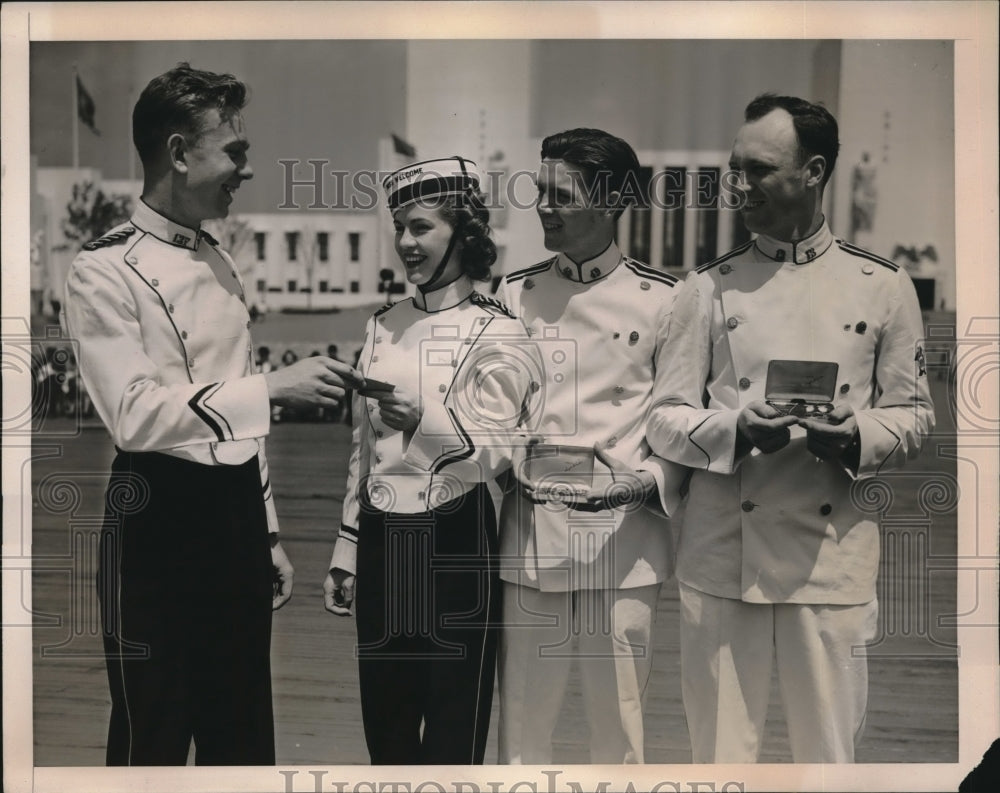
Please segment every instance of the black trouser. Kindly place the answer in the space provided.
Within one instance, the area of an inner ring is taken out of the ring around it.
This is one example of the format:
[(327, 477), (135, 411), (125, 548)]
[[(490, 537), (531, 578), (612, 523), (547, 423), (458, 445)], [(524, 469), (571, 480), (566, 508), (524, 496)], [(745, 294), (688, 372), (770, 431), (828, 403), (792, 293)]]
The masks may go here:
[(465, 495), (437, 509), (419, 514), (383, 513), (363, 503), (359, 529), (356, 612), (362, 712), (367, 743), (372, 764), (474, 764), (483, 762), (491, 708), (496, 659), (498, 619), (501, 597), (498, 576), (495, 510), (485, 485), (480, 485)]
[(274, 736), (269, 657), (273, 574), (257, 458), (239, 466), (206, 466), (155, 453), (119, 453), (114, 461), (107, 494), (98, 583), (112, 706), (107, 753), (107, 765), (184, 765), (193, 738), (197, 765), (261, 765), (274, 763)]

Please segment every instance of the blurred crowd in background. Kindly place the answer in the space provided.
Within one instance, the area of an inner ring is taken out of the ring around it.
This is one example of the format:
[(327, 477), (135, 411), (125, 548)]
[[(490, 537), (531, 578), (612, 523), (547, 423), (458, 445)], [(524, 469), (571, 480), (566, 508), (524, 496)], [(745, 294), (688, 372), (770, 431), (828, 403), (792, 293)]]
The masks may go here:
[[(80, 376), (77, 362), (70, 345), (52, 344), (38, 349), (32, 357), (32, 405), (36, 420), (61, 417), (94, 418), (95, 414), (93, 403), (89, 398)], [(272, 408), (272, 421), (277, 422), (338, 422), (351, 423), (350, 394), (337, 409), (317, 409), (311, 412), (277, 407)], [(269, 346), (263, 345), (258, 348), (255, 363), (256, 373), (266, 373), (294, 364), (300, 356), (289, 346), (278, 358), (273, 357)], [(337, 343), (330, 343), (324, 352), (318, 349), (309, 352), (311, 356), (325, 355), (343, 361)], [(358, 348), (349, 362), (356, 366), (360, 352)]]
[[(277, 406), (272, 406), (271, 412), (272, 422), (342, 422), (350, 425), (352, 420), (351, 393), (349, 389), (339, 407), (333, 409), (321, 407), (306, 411)], [(255, 362), (255, 372), (264, 374), (293, 364), (299, 360), (299, 355), (291, 348), (286, 349), (277, 361), (272, 358), (270, 349), (266, 344), (257, 348), (257, 356)], [(332, 343), (327, 346), (325, 353), (316, 348), (308, 355), (313, 356), (325, 355), (335, 360), (349, 362), (356, 368), (362, 349), (357, 349), (350, 361), (340, 356), (339, 345)]]

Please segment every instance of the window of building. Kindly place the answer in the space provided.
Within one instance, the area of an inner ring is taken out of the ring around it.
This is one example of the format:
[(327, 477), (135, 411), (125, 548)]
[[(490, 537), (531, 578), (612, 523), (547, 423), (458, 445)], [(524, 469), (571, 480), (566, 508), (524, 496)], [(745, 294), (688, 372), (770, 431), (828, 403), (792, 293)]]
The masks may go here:
[(651, 245), (651, 211), (649, 199), (649, 187), (653, 171), (651, 167), (644, 166), (639, 169), (637, 185), (631, 186), (629, 190), (636, 202), (631, 211), (629, 235), (629, 248), (630, 256), (646, 264), (650, 261)]
[(259, 261), (265, 261), (266, 241), (266, 232), (254, 232), (254, 240), (256, 248), (256, 259)]
[(324, 262), (329, 261), (329, 233), (325, 232), (318, 232), (316, 238), (319, 261)]
[(297, 282), (294, 278), (287, 281), (287, 292), (294, 293), (297, 289)]
[(662, 266), (679, 268), (684, 266), (685, 217), (687, 169), (683, 167), (668, 167), (664, 169), (662, 205)]
[(348, 239), (350, 250), (350, 261), (355, 262), (360, 261), (360, 246), (361, 234), (357, 232), (350, 232), (348, 235)]
[(717, 246), (719, 207), (720, 168), (698, 168), (695, 174), (694, 193), (694, 205), (696, 210), (695, 249), (695, 262), (704, 263), (714, 260), (717, 256)]
[(320, 280), (318, 286), (318, 291), (321, 293), (325, 293), (329, 291), (329, 282), (326, 280)]
[(615, 239), (625, 254), (644, 261), (654, 268), (687, 270), (712, 260), (735, 245), (740, 238), (740, 229), (731, 217), (738, 213), (733, 212), (724, 190), (731, 189), (723, 182), (729, 151), (692, 150), (688, 151), (665, 151), (645, 154), (637, 184), (630, 192), (648, 203), (627, 209), (616, 224)]
[(360, 282), (356, 280), (351, 280), (349, 287), (351, 293), (360, 293)]
[(299, 232), (295, 231), (285, 233), (287, 248), (287, 257), (289, 261), (296, 261), (298, 257)]
[(258, 292), (263, 292), (267, 291), (266, 279), (257, 279), (256, 284), (256, 288)]

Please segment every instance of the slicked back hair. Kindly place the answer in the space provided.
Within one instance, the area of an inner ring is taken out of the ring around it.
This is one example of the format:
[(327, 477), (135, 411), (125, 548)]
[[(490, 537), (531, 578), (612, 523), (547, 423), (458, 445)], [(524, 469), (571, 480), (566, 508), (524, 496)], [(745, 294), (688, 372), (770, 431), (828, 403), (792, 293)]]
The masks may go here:
[(144, 165), (153, 162), (171, 134), (179, 133), (196, 136), (200, 133), (204, 113), (215, 108), (224, 118), (241, 110), (247, 102), (247, 87), (230, 74), (219, 74), (192, 68), (186, 61), (182, 63), (153, 79), (142, 92), (132, 114), (133, 141)]
[(822, 184), (825, 187), (835, 167), (839, 149), (839, 133), (837, 121), (823, 105), (809, 102), (798, 97), (782, 96), (771, 93), (765, 93), (754, 98), (745, 108), (745, 121), (749, 122), (756, 121), (776, 109), (783, 109), (791, 115), (798, 140), (802, 163), (810, 156), (821, 155), (827, 163)]
[(589, 128), (577, 128), (547, 136), (542, 142), (541, 159), (560, 159), (585, 171), (589, 178), (588, 191), (604, 207), (608, 193), (615, 191), (623, 194), (623, 198), (616, 207), (615, 218), (620, 216), (628, 204), (636, 202), (632, 197), (645, 195), (638, 181), (640, 164), (634, 150), (626, 141), (602, 130)]

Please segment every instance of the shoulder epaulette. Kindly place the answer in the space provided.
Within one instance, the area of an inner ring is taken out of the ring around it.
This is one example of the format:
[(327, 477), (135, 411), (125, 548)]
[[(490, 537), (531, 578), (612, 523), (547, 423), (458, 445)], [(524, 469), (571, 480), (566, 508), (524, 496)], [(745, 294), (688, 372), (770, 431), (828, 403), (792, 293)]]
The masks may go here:
[(898, 271), (899, 266), (891, 261), (878, 256), (866, 250), (839, 239), (836, 242), (839, 248), (847, 254), (870, 260), (871, 261), (889, 269), (894, 272)]
[(625, 256), (622, 261), (628, 269), (641, 277), (663, 283), (672, 286), (676, 285), (679, 280), (677, 277), (664, 271), (653, 268), (629, 257)]
[(507, 306), (502, 302), (494, 298), (486, 296), (474, 290), (471, 294), (471, 301), (475, 304), (485, 308), (495, 310), (510, 318), (515, 318), (515, 316)]
[(386, 312), (392, 308), (396, 305), (395, 303), (390, 301), (374, 312), (373, 316), (376, 317)]
[(95, 250), (122, 242), (135, 233), (136, 229), (130, 225), (109, 233), (101, 237), (86, 243), (82, 246), (83, 250), (91, 251)]
[(213, 246), (218, 247), (219, 243), (214, 237), (205, 230), (201, 230), (199, 235), (203, 238)]
[(695, 271), (699, 273), (706, 271), (725, 262), (726, 261), (747, 251), (754, 245), (754, 240), (751, 240), (732, 250), (720, 257), (696, 268)]
[(557, 257), (553, 257), (548, 260), (512, 273), (506, 276), (507, 283), (512, 283), (532, 275), (539, 274), (551, 268)]

